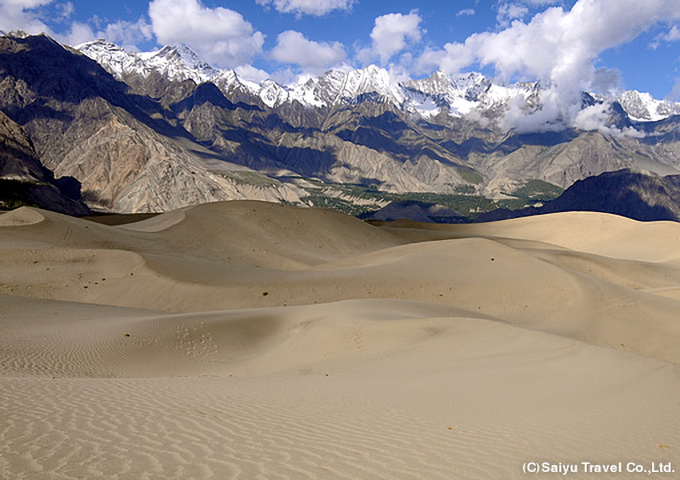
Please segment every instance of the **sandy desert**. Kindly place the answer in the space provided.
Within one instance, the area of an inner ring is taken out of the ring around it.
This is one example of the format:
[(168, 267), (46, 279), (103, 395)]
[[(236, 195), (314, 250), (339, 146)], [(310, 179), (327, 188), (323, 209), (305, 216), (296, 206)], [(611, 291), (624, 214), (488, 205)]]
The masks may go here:
[[(104, 217), (92, 221), (24, 207), (0, 216), (0, 478), (7, 479), (299, 479), (370, 479), (679, 478), (680, 458), (680, 224), (667, 222), (642, 223), (611, 215), (573, 212), (484, 224), (436, 225), (400, 221), (373, 225), (333, 211), (246, 201), (199, 205), (137, 221)], [(621, 466), (623, 473), (586, 472), (587, 467)], [(541, 470), (574, 466), (566, 475)]]

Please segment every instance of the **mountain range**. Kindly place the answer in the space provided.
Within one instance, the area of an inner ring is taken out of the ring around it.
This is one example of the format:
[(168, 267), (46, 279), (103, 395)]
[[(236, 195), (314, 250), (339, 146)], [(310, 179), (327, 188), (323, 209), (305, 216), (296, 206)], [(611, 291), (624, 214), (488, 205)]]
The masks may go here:
[(538, 205), (516, 210), (500, 209), (482, 214), (475, 220), (482, 222), (559, 212), (578, 211), (588, 211), (614, 214), (640, 221), (680, 221), (680, 175), (659, 176), (648, 172), (638, 172), (626, 169), (605, 173), (577, 181), (555, 199)]
[(372, 65), (362, 69), (333, 70), (293, 85), (243, 80), (235, 71), (213, 68), (187, 46), (165, 47), (156, 52), (132, 53), (102, 39), (72, 48), (43, 35), (31, 36), (15, 33), (0, 37), (0, 110), (29, 137), (38, 159), (56, 178), (71, 177), (81, 185), (83, 200), (94, 210), (129, 213), (165, 211), (188, 205), (228, 199), (256, 199), (302, 205), (333, 207), (353, 214), (380, 209), (391, 202), (415, 200), (442, 204), (466, 217), (503, 207), (517, 208), (552, 200), (577, 180), (624, 168), (642, 169), (662, 175), (680, 174), (680, 103), (656, 100), (647, 94), (630, 91), (611, 101), (587, 92), (582, 93), (582, 109), (597, 107), (608, 116), (602, 128), (580, 129), (570, 125), (532, 131), (509, 127), (505, 120), (511, 107), (526, 116), (541, 110), (547, 86), (536, 83), (500, 85), (478, 73), (451, 75), (439, 71), (424, 79), (400, 81), (386, 70)]

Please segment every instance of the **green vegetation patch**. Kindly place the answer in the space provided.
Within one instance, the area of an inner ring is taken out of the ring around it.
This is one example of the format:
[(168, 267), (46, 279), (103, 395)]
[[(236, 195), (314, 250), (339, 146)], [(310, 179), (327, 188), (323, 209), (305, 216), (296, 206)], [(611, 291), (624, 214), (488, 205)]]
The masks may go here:
[[(391, 202), (397, 202), (416, 201), (446, 206), (469, 218), (473, 218), (480, 214), (499, 208), (496, 203), (483, 196), (466, 194), (445, 194), (426, 192), (393, 193), (381, 191), (374, 185), (367, 186), (347, 184), (322, 184), (325, 188), (308, 188), (309, 195), (301, 199), (306, 204), (312, 204), (316, 207), (330, 208), (350, 215), (363, 217), (372, 212), (379, 210), (379, 205)], [(475, 191), (473, 186), (463, 190), (471, 193)], [(334, 195), (329, 195), (328, 190), (333, 190)], [(352, 199), (358, 200), (354, 203)]]
[(364, 205), (352, 203), (352, 202), (342, 198), (332, 197), (319, 194), (312, 194), (301, 198), (301, 200), (304, 204), (320, 208), (326, 208), (342, 212), (349, 215), (357, 216), (376, 209), (370, 205)]
[(484, 179), (483, 175), (471, 169), (461, 168), (457, 170), (462, 179), (469, 183), (478, 185), (483, 183)]
[(412, 192), (401, 194), (382, 194), (385, 200), (398, 202), (409, 201), (416, 201), (434, 204), (438, 204), (446, 206), (454, 210), (463, 216), (474, 217), (481, 213), (487, 212), (497, 208), (496, 203), (483, 196), (451, 194), (444, 194), (424, 192)]
[(281, 182), (277, 180), (260, 173), (252, 171), (240, 171), (237, 170), (233, 171), (211, 171), (211, 172), (224, 178), (232, 180), (236, 182), (247, 184), (262, 188), (281, 186)]
[(538, 203), (542, 203), (553, 200), (561, 195), (565, 191), (560, 187), (538, 179), (529, 180), (524, 186), (523, 186), (511, 193), (503, 192), (504, 194), (515, 198), (501, 200), (497, 202), (499, 206), (513, 210), (524, 208), (528, 205), (532, 205)]

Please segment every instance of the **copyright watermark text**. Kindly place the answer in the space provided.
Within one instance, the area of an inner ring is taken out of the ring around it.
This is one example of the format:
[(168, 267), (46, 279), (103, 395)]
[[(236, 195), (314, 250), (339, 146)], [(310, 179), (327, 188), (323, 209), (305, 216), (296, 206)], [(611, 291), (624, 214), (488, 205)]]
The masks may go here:
[(523, 463), (523, 471), (528, 474), (547, 473), (559, 474), (566, 476), (570, 474), (583, 473), (589, 473), (593, 474), (604, 473), (635, 473), (647, 475), (656, 474), (671, 474), (676, 472), (671, 462), (654, 462), (646, 464), (637, 462), (593, 463), (595, 462), (564, 463), (546, 462), (530, 462)]

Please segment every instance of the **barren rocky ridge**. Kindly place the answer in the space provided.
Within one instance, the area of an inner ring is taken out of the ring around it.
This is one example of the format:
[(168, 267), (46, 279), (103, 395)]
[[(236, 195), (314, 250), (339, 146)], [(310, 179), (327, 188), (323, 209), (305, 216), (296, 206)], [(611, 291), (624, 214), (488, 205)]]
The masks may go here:
[[(581, 131), (567, 126), (559, 131), (525, 132), (504, 129), (501, 120), (509, 98), (523, 98), (528, 112), (540, 107), (541, 85), (497, 86), (477, 73), (454, 77), (438, 72), (426, 79), (399, 84), (378, 66), (347, 72), (331, 71), (304, 84), (286, 87), (268, 81), (259, 86), (239, 79), (234, 72), (217, 70), (202, 62), (187, 48), (167, 47), (153, 54), (132, 54), (102, 40), (73, 49), (44, 36), (5, 36), (0, 39), (0, 109), (31, 138), (40, 161), (58, 177), (71, 176), (81, 183), (84, 199), (91, 208), (119, 212), (158, 212), (205, 202), (233, 199), (256, 199), (312, 206), (329, 206), (353, 213), (380, 208), (394, 199), (437, 200), (441, 195), (463, 199), (461, 216), (498, 207), (503, 200), (532, 203), (553, 198), (556, 192), (581, 179), (604, 172), (630, 168), (665, 175), (678, 173), (680, 162), (677, 104), (658, 101), (630, 91), (610, 106), (610, 130)], [(603, 101), (584, 93), (584, 107)]]

